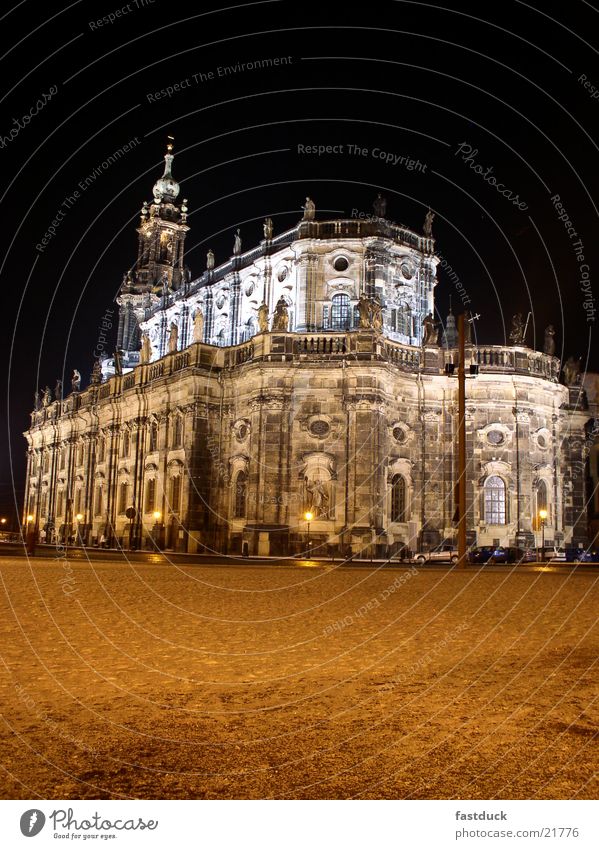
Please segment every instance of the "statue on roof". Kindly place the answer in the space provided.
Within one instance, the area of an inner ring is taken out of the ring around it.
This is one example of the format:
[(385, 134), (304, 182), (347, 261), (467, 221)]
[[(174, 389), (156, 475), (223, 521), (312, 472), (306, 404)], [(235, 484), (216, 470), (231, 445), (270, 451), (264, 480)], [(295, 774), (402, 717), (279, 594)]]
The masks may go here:
[(193, 338), (194, 342), (203, 342), (204, 336), (204, 316), (202, 311), (199, 307), (194, 315), (193, 324)]
[(215, 264), (215, 256), (213, 251), (210, 248), (207, 253), (206, 263), (206, 267), (209, 271), (213, 269)]
[(574, 357), (570, 356), (563, 366), (563, 371), (565, 382), (567, 386), (574, 386), (580, 384), (580, 375), (581, 359), (575, 360)]
[(260, 333), (268, 332), (269, 327), (268, 326), (269, 312), (267, 304), (263, 302), (258, 309), (257, 315), (259, 328)]
[(310, 221), (314, 220), (316, 207), (314, 201), (310, 197), (306, 197), (306, 201), (302, 208), (304, 209), (303, 220)]
[(379, 192), (373, 203), (373, 209), (376, 217), (384, 219), (386, 216), (387, 199)]
[(423, 334), (423, 344), (431, 346), (437, 345), (438, 332), (437, 325), (431, 312), (429, 312), (425, 317), (422, 323), (424, 331)]
[(551, 324), (546, 327), (544, 334), (544, 353), (551, 356), (555, 355), (556, 346), (555, 339), (555, 328)]
[(432, 237), (432, 226), (435, 215), (429, 207), (429, 209), (425, 217), (423, 228), (424, 235), (429, 238)]
[(72, 392), (79, 392), (81, 388), (81, 376), (80, 372), (76, 369), (74, 369), (71, 379), (71, 384)]
[(151, 346), (149, 334), (145, 330), (142, 334), (141, 339), (140, 364), (149, 364), (151, 357)]
[(176, 353), (178, 346), (178, 326), (175, 322), (171, 322), (169, 333), (169, 337), (168, 346), (169, 353)]
[(264, 220), (263, 225), (264, 239), (268, 241), (272, 240), (273, 234), (273, 223), (272, 218), (268, 217)]
[(235, 235), (234, 240), (233, 254), (238, 256), (241, 252), (242, 246), (242, 242), (240, 234), (240, 230), (238, 227)]
[(50, 404), (52, 399), (51, 396), (51, 392), (50, 387), (46, 386), (43, 392), (42, 399), (42, 403), (44, 407), (46, 407)]
[(513, 345), (522, 345), (524, 342), (525, 327), (522, 315), (521, 313), (517, 313), (512, 318), (512, 323), (509, 338)]
[(284, 332), (288, 331), (288, 326), (289, 318), (287, 304), (283, 296), (281, 296), (276, 305), (273, 317), (272, 328), (273, 331)]
[(56, 400), (61, 400), (63, 397), (63, 384), (62, 380), (58, 379), (57, 379), (55, 387), (55, 396)]

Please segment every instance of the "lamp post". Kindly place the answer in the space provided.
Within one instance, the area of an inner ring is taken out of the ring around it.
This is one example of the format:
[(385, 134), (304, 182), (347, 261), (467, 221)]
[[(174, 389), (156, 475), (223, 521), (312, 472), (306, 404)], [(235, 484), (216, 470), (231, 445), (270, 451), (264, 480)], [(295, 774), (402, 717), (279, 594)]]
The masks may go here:
[(312, 512), (308, 511), (304, 514), (304, 518), (307, 523), (307, 546), (308, 556), (310, 553), (310, 523), (314, 517)]
[(77, 535), (76, 533), (77, 540), (77, 544), (81, 546), (82, 544), (80, 527), (80, 523), (82, 522), (84, 517), (83, 514), (79, 513), (75, 516), (77, 523)]
[(28, 514), (26, 518), (26, 532), (25, 537), (27, 552), (33, 555), (35, 552), (35, 532), (32, 527), (34, 521), (34, 517), (32, 514)]
[(161, 511), (155, 510), (153, 513), (153, 517), (155, 521), (154, 530), (154, 543), (157, 549), (162, 548), (162, 538), (160, 522), (162, 517)]
[(541, 561), (545, 562), (544, 561), (545, 557), (545, 526), (548, 513), (546, 509), (539, 509), (539, 517), (541, 525), (542, 536), (541, 547)]

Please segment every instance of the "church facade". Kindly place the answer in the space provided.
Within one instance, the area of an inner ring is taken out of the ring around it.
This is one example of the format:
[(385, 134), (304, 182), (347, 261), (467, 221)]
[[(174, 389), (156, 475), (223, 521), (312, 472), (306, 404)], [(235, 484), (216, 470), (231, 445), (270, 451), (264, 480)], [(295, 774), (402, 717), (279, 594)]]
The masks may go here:
[[(27, 436), (28, 456), (24, 520), (40, 538), (189, 551), (286, 555), (307, 550), (385, 555), (406, 547), (413, 550), (455, 540), (458, 415), (455, 320), (450, 316), (440, 345), (433, 318), (437, 259), (430, 212), (422, 234), (387, 221), (384, 199), (378, 196), (371, 219), (319, 220), (309, 197), (298, 225), (276, 236), (267, 218), (261, 243), (245, 252), (237, 230), (231, 258), (217, 266), (211, 251), (203, 275), (194, 279), (184, 263), (188, 207), (172, 174), (173, 154), (168, 149), (163, 176), (154, 184), (153, 201), (142, 206), (137, 260), (120, 287), (117, 349), (114, 357), (95, 364), (90, 385), (82, 390), (77, 372), (69, 396), (52, 398), (48, 389), (36, 403)], [(466, 344), (467, 387), (466, 424), (468, 536), (475, 544), (539, 544), (543, 532), (546, 545), (586, 544), (588, 532), (587, 492), (594, 426), (576, 368), (565, 369), (567, 386), (560, 382), (561, 368), (549, 340), (546, 353), (530, 350), (516, 321), (511, 346)]]

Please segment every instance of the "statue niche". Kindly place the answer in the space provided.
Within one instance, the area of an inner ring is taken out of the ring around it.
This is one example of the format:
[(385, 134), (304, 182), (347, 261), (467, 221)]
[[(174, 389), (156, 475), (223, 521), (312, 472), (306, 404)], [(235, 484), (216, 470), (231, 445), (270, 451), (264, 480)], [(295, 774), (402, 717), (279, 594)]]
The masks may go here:
[(321, 466), (308, 464), (303, 475), (303, 512), (311, 512), (315, 520), (326, 520), (334, 518), (334, 488), (330, 470)]

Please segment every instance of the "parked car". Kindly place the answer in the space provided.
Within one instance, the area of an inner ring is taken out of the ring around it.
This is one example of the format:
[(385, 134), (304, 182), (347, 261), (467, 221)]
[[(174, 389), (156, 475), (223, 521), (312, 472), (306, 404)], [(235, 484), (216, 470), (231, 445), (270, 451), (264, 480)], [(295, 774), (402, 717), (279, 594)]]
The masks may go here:
[(561, 549), (556, 548), (550, 554), (548, 559), (550, 563), (566, 562), (566, 554), (565, 549), (561, 548)]
[(421, 565), (428, 562), (443, 562), (456, 563), (458, 560), (458, 556), (457, 547), (452, 545), (444, 545), (430, 551), (425, 551), (416, 553), (413, 558), (414, 562)]
[(469, 563), (488, 563), (495, 549), (493, 546), (483, 546), (474, 548), (469, 552), (468, 559)]
[(469, 562), (474, 563), (515, 563), (534, 562), (536, 558), (534, 550), (519, 548), (520, 547), (500, 546), (496, 547), (490, 546), (485, 546), (471, 550), (469, 557)]

